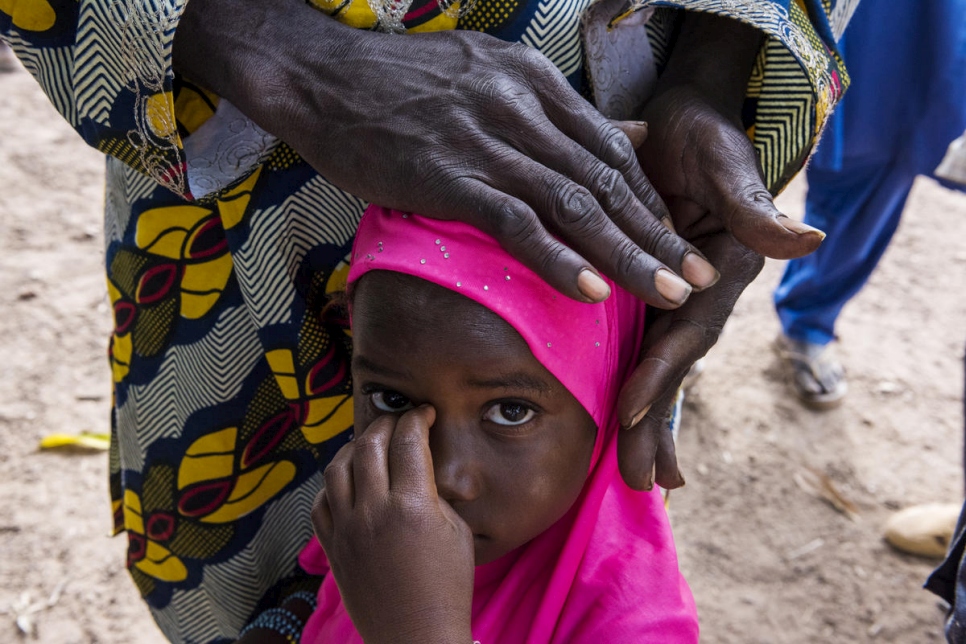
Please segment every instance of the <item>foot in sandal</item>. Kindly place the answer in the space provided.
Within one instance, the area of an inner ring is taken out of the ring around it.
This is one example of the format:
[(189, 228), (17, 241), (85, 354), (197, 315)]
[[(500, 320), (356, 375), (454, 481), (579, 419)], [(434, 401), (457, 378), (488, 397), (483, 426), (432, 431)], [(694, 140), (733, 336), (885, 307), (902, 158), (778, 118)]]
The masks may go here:
[(799, 398), (806, 406), (816, 409), (829, 409), (839, 406), (848, 390), (844, 368), (834, 355), (831, 345), (823, 345), (796, 340), (782, 334), (776, 340), (775, 347), (787, 374), (790, 384)]

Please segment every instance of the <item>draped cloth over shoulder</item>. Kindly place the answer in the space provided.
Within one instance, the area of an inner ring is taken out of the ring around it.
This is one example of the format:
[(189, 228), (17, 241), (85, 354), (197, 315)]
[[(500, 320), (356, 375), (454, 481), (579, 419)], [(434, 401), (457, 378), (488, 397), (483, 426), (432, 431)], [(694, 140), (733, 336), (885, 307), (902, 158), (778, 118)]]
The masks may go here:
[[(350, 286), (369, 271), (384, 270), (411, 274), (459, 293), (497, 313), (520, 333), (537, 359), (573, 394), (595, 420), (599, 428), (587, 482), (573, 508), (547, 531), (503, 558), (476, 569), (473, 605), (473, 636), (482, 643), (674, 643), (697, 642), (698, 628), (693, 598), (678, 568), (670, 527), (659, 491), (635, 492), (626, 486), (619, 475), (616, 457), (617, 418), (614, 405), (622, 382), (635, 363), (644, 322), (644, 305), (611, 283), (612, 297), (600, 304), (581, 304), (560, 295), (501, 248), (496, 241), (470, 226), (370, 207), (359, 226), (349, 278)], [(342, 604), (334, 578), (328, 576), (319, 592), (319, 608), (305, 628), (302, 643), (361, 642)], [(300, 556), (304, 568), (317, 575), (329, 570), (323, 551), (314, 538)]]

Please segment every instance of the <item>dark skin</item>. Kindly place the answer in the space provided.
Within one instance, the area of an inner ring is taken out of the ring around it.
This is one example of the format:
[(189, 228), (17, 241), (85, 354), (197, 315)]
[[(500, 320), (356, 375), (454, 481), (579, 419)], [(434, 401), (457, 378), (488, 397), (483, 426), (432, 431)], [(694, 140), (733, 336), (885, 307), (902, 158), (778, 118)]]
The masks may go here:
[[(474, 32), (450, 32), (399, 37), (349, 29), (297, 0), (191, 0), (174, 37), (175, 69), (229, 100), (261, 126), (290, 144), (317, 170), (341, 188), (383, 205), (468, 222), (486, 231), (562, 293), (582, 301), (600, 301), (609, 295), (597, 270), (656, 307), (673, 311), (650, 327), (639, 369), (626, 385), (620, 402), (621, 418), (632, 429), (620, 437), (621, 472), (629, 485), (642, 490), (657, 482), (669, 489), (684, 484), (663, 429), (672, 395), (688, 367), (714, 343), (739, 294), (760, 270), (763, 255), (783, 259), (807, 254), (817, 247), (823, 235), (780, 216), (763, 184), (758, 162), (738, 119), (742, 95), (761, 40), (757, 31), (728, 19), (689, 13), (657, 93), (642, 114), (652, 135), (636, 155), (630, 140), (575, 93), (548, 60), (530, 49)], [(669, 209), (653, 188), (667, 197)]]
[(353, 330), (354, 336), (353, 378), (356, 427), (367, 428), (352, 442), (343, 447), (325, 470), (325, 485), (313, 508), (313, 521), (350, 616), (366, 643), (471, 642), (470, 619), (474, 565), (489, 563), (522, 546), (557, 522), (575, 502), (586, 480), (596, 435), (596, 424), (577, 400), (533, 355), (520, 335), (495, 313), (454, 292), (410, 276), (374, 270), (357, 283), (354, 298)]

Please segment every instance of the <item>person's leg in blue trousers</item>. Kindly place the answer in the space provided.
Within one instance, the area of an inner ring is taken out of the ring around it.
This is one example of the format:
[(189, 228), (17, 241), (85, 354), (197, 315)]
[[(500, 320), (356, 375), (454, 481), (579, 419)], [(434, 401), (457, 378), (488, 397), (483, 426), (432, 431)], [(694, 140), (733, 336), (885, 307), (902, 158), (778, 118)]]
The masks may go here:
[(810, 171), (808, 175), (809, 183), (805, 222), (826, 232), (827, 238), (815, 253), (789, 263), (775, 295), (776, 307), (785, 335), (796, 340), (825, 346), (835, 338), (834, 324), (843, 306), (863, 287), (878, 263), (896, 230), (915, 176), (907, 170), (888, 167), (850, 167), (846, 165), (841, 172)]
[(783, 332), (777, 347), (792, 375), (792, 382), (801, 399), (812, 406), (829, 407), (840, 401), (846, 390), (843, 369), (824, 348), (835, 338), (835, 322), (844, 305), (864, 286), (894, 234), (916, 175), (931, 173), (941, 159), (947, 144), (966, 127), (966, 97), (961, 76), (966, 53), (964, 36), (965, 0), (864, 0), (858, 7), (841, 45), (853, 81), (806, 173), (809, 185), (804, 222), (826, 232), (828, 237), (813, 255), (790, 262), (774, 297)]

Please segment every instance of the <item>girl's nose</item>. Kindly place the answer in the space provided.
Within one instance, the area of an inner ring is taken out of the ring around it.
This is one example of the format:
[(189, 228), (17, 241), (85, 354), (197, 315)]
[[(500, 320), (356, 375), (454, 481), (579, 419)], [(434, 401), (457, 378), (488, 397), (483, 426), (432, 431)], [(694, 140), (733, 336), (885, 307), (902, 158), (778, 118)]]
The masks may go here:
[(478, 497), (481, 487), (479, 461), (480, 455), (478, 450), (474, 448), (474, 433), (473, 428), (446, 418), (437, 408), (437, 418), (430, 430), (429, 440), (438, 495), (451, 504), (471, 501)]

